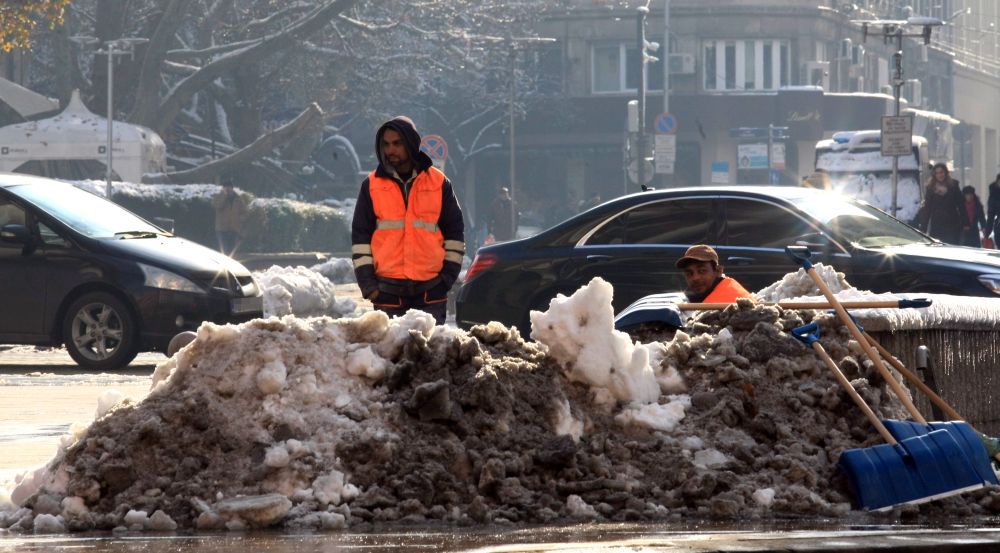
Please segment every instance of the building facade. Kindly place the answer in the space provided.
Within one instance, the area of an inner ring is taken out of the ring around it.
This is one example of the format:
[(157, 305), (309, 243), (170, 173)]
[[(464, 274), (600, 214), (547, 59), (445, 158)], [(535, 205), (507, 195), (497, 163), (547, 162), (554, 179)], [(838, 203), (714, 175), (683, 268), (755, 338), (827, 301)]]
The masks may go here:
[[(933, 28), (929, 46), (918, 36), (903, 40), (901, 111), (915, 113), (915, 132), (930, 140), (930, 161), (950, 162), (961, 180), (977, 186), (982, 195), (999, 168), (1000, 80), (996, 26), (1000, 3), (987, 0), (941, 0), (912, 2), (816, 0), (669, 0), (669, 20), (664, 19), (664, 0), (651, 0), (645, 25), (646, 39), (662, 44), (646, 68), (647, 95), (644, 127), (650, 152), (663, 113), (670, 112), (676, 153), (672, 175), (654, 174), (653, 186), (767, 183), (797, 184), (813, 170), (816, 142), (842, 130), (879, 129), (881, 115), (893, 114), (894, 42), (881, 38), (882, 26), (872, 25), (865, 34), (857, 21), (925, 15), (949, 20), (945, 26)], [(641, 68), (638, 34), (641, 1), (571, 0), (538, 25), (539, 35), (557, 39), (562, 58), (546, 70), (562, 74), (562, 96), (533, 103), (528, 115), (518, 123), (516, 139), (517, 187), (523, 208), (536, 207), (553, 217), (553, 205), (575, 206), (639, 190), (634, 164), (629, 178), (629, 162), (636, 157), (635, 136), (627, 132), (628, 102), (637, 98)], [(479, 159), (468, 175), (467, 201), (475, 212), (506, 177), (507, 150)], [(773, 172), (767, 169), (766, 131), (769, 125), (784, 128), (771, 151)], [(920, 33), (923, 27), (906, 26), (905, 33)], [(664, 97), (664, 81), (669, 81), (669, 93)]]

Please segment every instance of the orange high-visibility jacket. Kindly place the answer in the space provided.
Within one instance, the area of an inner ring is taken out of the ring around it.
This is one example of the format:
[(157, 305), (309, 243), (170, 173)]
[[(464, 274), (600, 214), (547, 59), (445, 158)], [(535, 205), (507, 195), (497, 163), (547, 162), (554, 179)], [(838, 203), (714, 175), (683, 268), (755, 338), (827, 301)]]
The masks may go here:
[(702, 303), (732, 303), (738, 298), (752, 298), (752, 295), (746, 290), (734, 279), (730, 277), (724, 277), (708, 296), (704, 299)]
[(422, 281), (430, 280), (438, 276), (442, 269), (445, 257), (444, 238), (438, 224), (442, 208), (442, 189), (445, 179), (444, 173), (432, 167), (421, 173), (414, 179), (407, 203), (398, 184), (392, 179), (377, 176), (375, 170), (369, 174), (369, 189), (377, 224), (371, 240), (371, 244), (375, 273), (381, 277)]

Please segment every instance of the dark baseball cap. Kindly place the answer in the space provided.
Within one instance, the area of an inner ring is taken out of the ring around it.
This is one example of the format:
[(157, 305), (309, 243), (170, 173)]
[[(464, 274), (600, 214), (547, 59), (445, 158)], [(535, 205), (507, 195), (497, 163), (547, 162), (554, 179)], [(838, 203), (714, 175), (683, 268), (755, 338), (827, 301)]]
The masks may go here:
[(684, 256), (677, 261), (675, 265), (678, 268), (683, 268), (689, 264), (695, 262), (714, 262), (717, 266), (719, 263), (719, 258), (717, 253), (712, 247), (702, 244), (692, 246), (686, 251)]

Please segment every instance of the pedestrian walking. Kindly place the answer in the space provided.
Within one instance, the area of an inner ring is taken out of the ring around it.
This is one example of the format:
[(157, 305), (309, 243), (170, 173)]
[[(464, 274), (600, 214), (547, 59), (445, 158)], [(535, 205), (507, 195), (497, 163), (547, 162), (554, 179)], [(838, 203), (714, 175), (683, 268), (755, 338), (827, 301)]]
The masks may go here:
[(986, 227), (986, 220), (983, 205), (972, 186), (965, 186), (962, 190), (964, 198), (963, 205), (963, 215), (964, 215), (962, 232), (961, 245), (978, 248), (982, 247), (982, 232)]
[(244, 226), (249, 210), (249, 198), (245, 195), (237, 193), (231, 179), (223, 180), (221, 191), (213, 196), (211, 203), (215, 213), (215, 227), (219, 250), (229, 256), (233, 256), (241, 244), (243, 235)]
[(487, 222), (489, 234), (492, 234), (496, 242), (502, 242), (511, 240), (516, 237), (516, 233), (519, 223), (519, 213), (507, 187), (501, 187), (497, 196), (492, 203), (489, 217)]
[(925, 187), (924, 198), (917, 215), (918, 228), (941, 241), (950, 244), (960, 244), (962, 231), (965, 218), (963, 200), (963, 195), (959, 187), (959, 182), (950, 176), (947, 166), (943, 163), (934, 164), (932, 175)]
[[(988, 186), (987, 213), (987, 220), (984, 232), (984, 242), (992, 236), (991, 242), (995, 245), (998, 236), (997, 227), (1000, 226), (1000, 173), (998, 173), (994, 181)], [(984, 243), (984, 247), (993, 247), (988, 243)]]
[(421, 139), (412, 120), (402, 115), (385, 122), (377, 131), (375, 142), (378, 165), (362, 183), (352, 220), (352, 254), (357, 281), (364, 297), (372, 301), (374, 307), (392, 316), (402, 315), (411, 308), (432, 314), (438, 324), (445, 324), (447, 295), (459, 274), (465, 251), (463, 215), (451, 183), (443, 173), (432, 166), (431, 159), (419, 149)]

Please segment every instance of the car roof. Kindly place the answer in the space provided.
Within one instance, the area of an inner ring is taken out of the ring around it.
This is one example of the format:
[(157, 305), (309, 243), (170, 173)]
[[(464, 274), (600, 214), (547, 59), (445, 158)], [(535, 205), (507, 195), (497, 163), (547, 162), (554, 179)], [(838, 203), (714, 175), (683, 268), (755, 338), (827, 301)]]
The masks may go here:
[(72, 186), (71, 184), (45, 177), (16, 173), (8, 173), (0, 172), (0, 187), (7, 188), (13, 186), (29, 184), (48, 185), (53, 185)]
[(836, 192), (796, 186), (738, 185), (728, 185), (726, 186), (702, 186), (678, 188), (659, 189), (635, 193), (610, 200), (602, 205), (613, 209), (624, 205), (633, 205), (637, 200), (648, 199), (667, 199), (672, 197), (690, 195), (706, 196), (717, 195), (736, 195), (792, 201), (807, 199), (828, 198), (835, 198), (846, 201), (848, 198)]

